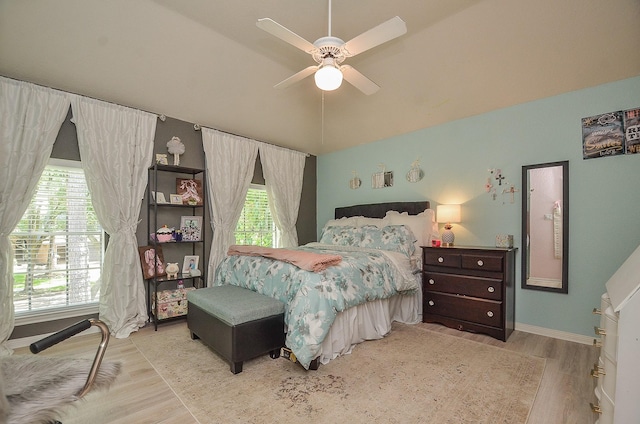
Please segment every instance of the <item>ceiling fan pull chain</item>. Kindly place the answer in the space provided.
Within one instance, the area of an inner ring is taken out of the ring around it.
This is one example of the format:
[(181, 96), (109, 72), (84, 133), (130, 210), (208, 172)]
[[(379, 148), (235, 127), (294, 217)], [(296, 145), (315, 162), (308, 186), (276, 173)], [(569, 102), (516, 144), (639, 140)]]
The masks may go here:
[(331, 26), (332, 8), (332, 4), (331, 0), (329, 0), (328, 3), (328, 35), (330, 38), (331, 34)]

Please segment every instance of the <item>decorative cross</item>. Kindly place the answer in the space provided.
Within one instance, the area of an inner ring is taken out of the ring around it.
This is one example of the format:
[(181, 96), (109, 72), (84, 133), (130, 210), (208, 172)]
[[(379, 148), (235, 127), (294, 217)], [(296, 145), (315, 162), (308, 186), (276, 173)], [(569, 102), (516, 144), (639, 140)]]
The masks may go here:
[(502, 180), (506, 178), (502, 175), (500, 168), (496, 170), (496, 175), (495, 179), (497, 180), (499, 185), (501, 186), (502, 184)]
[(508, 188), (510, 189), (503, 189), (502, 193), (504, 194), (509, 193), (511, 194), (510, 203), (514, 203), (515, 197), (515, 193), (520, 191), (517, 189), (516, 189), (514, 185), (512, 185)]

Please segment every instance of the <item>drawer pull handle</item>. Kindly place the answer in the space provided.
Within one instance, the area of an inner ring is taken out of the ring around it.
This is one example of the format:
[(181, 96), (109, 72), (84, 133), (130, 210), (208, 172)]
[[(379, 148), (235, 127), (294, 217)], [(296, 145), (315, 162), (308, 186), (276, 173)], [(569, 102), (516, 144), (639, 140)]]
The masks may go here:
[(493, 293), (495, 292), (495, 288), (492, 286), (490, 286), (487, 288), (488, 292)]
[(433, 306), (436, 304), (431, 300), (428, 301), (429, 306)]
[(594, 326), (594, 330), (596, 335), (600, 335), (605, 336), (606, 334), (606, 330), (602, 328), (600, 328), (596, 326)]
[(592, 403), (590, 403), (590, 407), (593, 413), (601, 414), (602, 412), (601, 407)]
[(436, 284), (435, 283), (435, 281), (433, 279), (429, 279), (428, 281), (430, 285)]
[(478, 260), (477, 263), (478, 266), (482, 267), (484, 264), (482, 260)]
[(606, 374), (603, 368), (598, 366), (597, 364), (594, 364), (594, 366), (590, 373), (592, 377), (597, 378), (602, 375), (602, 376), (606, 375)]
[(597, 315), (602, 315), (602, 313), (601, 309), (597, 308), (593, 308), (592, 314)]
[(488, 317), (493, 317), (494, 315), (495, 314), (491, 311), (488, 311), (487, 314)]
[(443, 263), (444, 261), (443, 257), (438, 257), (438, 261), (439, 263)]
[(593, 346), (597, 348), (601, 348), (603, 346), (602, 341), (598, 339), (594, 339), (593, 342)]

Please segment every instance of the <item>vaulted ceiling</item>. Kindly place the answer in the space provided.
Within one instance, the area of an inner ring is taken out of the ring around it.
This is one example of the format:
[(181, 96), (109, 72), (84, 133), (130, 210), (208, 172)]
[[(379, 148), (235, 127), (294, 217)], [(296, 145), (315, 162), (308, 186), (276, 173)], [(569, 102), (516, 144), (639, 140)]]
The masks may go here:
[(310, 77), (287, 89), (277, 90), (272, 86), (313, 63), (307, 54), (257, 28), (257, 18), (269, 17), (311, 42), (327, 34), (328, 13), (327, 0), (28, 0), (0, 0), (0, 75), (10, 77), (153, 112), (313, 154), (323, 154), (541, 98), (640, 75), (640, 0), (333, 0), (332, 34), (346, 41), (397, 15), (407, 23), (408, 33), (346, 61), (382, 88), (368, 97), (345, 82), (337, 91), (322, 93)]

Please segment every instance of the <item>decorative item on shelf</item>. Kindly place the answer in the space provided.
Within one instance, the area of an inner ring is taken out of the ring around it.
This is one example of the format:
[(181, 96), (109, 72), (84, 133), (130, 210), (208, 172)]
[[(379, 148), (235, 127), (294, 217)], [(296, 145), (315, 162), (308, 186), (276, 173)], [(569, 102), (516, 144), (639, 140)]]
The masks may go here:
[(152, 190), (151, 195), (153, 199), (156, 204), (166, 204), (167, 202), (165, 197), (163, 193), (161, 192), (157, 192), (153, 191)]
[(182, 197), (183, 204), (187, 204), (191, 206), (203, 206), (203, 192), (202, 181), (195, 179), (190, 179), (176, 178), (176, 188), (177, 194)]
[(501, 234), (497, 235), (496, 236), (495, 241), (495, 245), (496, 247), (507, 248), (513, 248), (514, 244), (514, 239), (513, 235)]
[(180, 230), (182, 233), (182, 241), (201, 241), (202, 226), (203, 218), (202, 216), (182, 216), (181, 219)]
[(406, 176), (408, 182), (415, 183), (421, 180), (424, 176), (424, 174), (419, 164), (420, 164), (419, 157), (418, 159), (417, 159), (411, 164), (411, 168), (408, 172)]
[(168, 152), (174, 156), (173, 166), (180, 166), (180, 161), (179, 156), (185, 153), (185, 146), (178, 137), (174, 136), (167, 143)]
[(351, 189), (358, 189), (361, 185), (361, 180), (358, 178), (357, 173), (354, 169), (352, 172), (353, 176), (351, 180), (349, 181), (349, 185)]
[(376, 189), (381, 188), (389, 187), (393, 186), (393, 171), (386, 171), (386, 166), (382, 163), (378, 164), (378, 166), (381, 170), (380, 172), (372, 174), (372, 188)]
[(174, 235), (174, 237), (176, 242), (181, 242), (183, 239), (182, 231), (180, 230), (175, 230)]
[(156, 232), (156, 238), (158, 242), (163, 243), (164, 243), (172, 241), (173, 237), (174, 228), (170, 228), (165, 225), (163, 227), (159, 228)]
[(166, 268), (167, 278), (172, 279), (176, 279), (180, 270), (178, 263), (167, 263)]
[(183, 269), (183, 275), (186, 274), (193, 276), (199, 276), (200, 274), (198, 269), (199, 261), (199, 256), (195, 255), (188, 255), (184, 257), (183, 266), (182, 271)]
[(437, 205), (437, 223), (445, 223), (444, 230), (441, 235), (442, 245), (446, 247), (454, 245), (455, 236), (451, 229), (452, 229), (452, 223), (459, 223), (461, 219), (460, 207), (459, 203), (458, 205)]
[(183, 200), (181, 195), (175, 194), (170, 194), (170, 203), (176, 205), (181, 205), (183, 204)]
[(155, 155), (156, 159), (156, 164), (163, 165), (168, 165), (168, 159), (167, 154), (157, 154)]
[(166, 275), (163, 254), (160, 246), (141, 246), (139, 249), (142, 270), (144, 279), (150, 279), (154, 277), (162, 276)]

